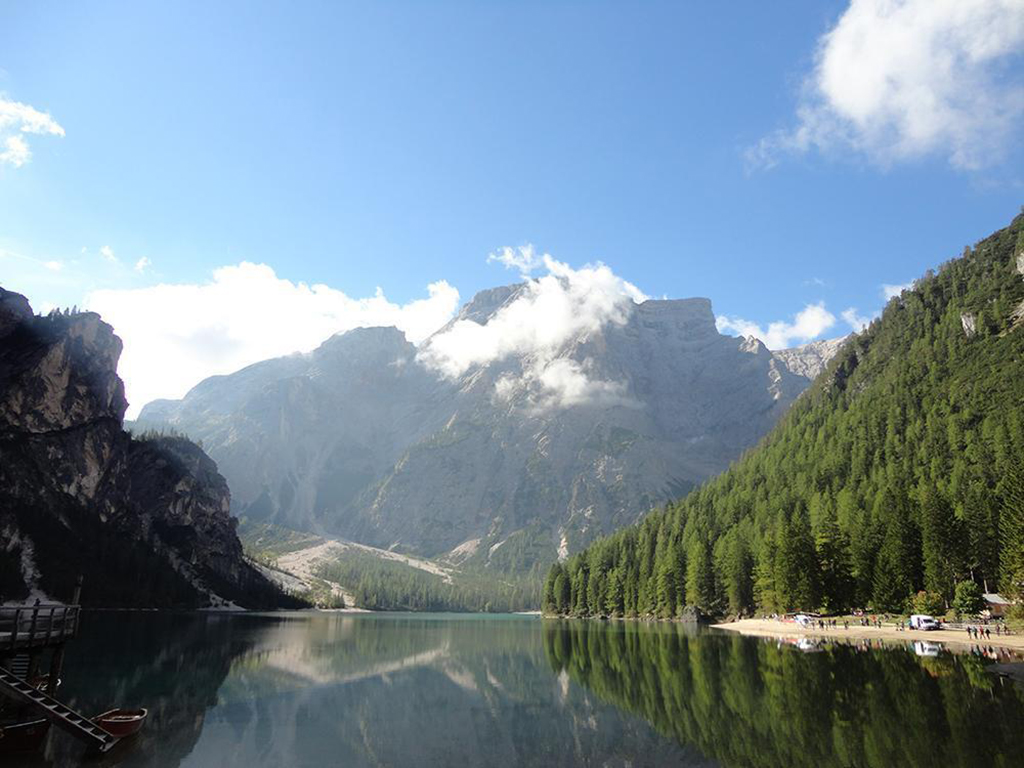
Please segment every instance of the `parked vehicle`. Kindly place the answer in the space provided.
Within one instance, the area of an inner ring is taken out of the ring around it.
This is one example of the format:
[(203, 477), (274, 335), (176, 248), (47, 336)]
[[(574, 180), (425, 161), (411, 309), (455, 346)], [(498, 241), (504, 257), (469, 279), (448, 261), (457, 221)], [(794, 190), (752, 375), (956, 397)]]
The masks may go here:
[(920, 614), (910, 616), (909, 625), (911, 629), (922, 630), (928, 631), (941, 629), (941, 623), (931, 616)]

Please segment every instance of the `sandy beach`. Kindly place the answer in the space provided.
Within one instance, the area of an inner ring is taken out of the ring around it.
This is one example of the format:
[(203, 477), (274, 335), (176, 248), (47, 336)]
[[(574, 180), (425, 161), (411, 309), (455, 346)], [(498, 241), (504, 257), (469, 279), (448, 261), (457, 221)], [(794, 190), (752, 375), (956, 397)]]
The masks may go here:
[(895, 625), (885, 624), (880, 628), (850, 624), (849, 629), (844, 629), (841, 623), (837, 628), (821, 629), (801, 626), (794, 622), (766, 619), (745, 619), (737, 621), (712, 625), (716, 628), (753, 636), (772, 637), (816, 637), (852, 640), (875, 640), (905, 642), (918, 640), (972, 646), (976, 645), (1000, 647), (1024, 651), (1024, 633), (1018, 632), (1012, 635), (996, 635), (993, 630), (990, 638), (976, 640), (970, 637), (965, 630), (946, 629), (930, 631), (898, 631)]

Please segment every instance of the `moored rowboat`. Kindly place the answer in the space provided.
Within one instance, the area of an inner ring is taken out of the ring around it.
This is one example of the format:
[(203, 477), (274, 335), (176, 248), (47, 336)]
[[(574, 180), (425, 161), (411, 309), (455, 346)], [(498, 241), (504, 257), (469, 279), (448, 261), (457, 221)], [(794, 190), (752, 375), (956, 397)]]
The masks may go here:
[(148, 715), (148, 710), (144, 708), (136, 710), (114, 709), (96, 716), (91, 720), (97, 725), (112, 735), (122, 738), (135, 734), (142, 728)]

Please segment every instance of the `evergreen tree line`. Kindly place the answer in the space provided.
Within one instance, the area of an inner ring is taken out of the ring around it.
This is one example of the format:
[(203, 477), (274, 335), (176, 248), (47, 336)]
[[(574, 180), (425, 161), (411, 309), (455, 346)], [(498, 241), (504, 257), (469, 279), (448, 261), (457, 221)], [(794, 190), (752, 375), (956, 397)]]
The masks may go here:
[(708, 612), (738, 614), (808, 610), (839, 611), (859, 607), (899, 613), (923, 602), (947, 608), (964, 582), (1019, 598), (1024, 591), (1024, 217), (1020, 215), (1012, 224), (925, 277), (887, 305), (881, 317), (849, 342), (764, 441), (718, 477), (633, 526), (602, 539), (549, 571), (541, 599), (545, 612), (577, 616), (674, 617), (691, 604)]
[(539, 602), (540, 578), (500, 576), (471, 572), (456, 572), (448, 579), (404, 564), (349, 550), (338, 560), (321, 566), (317, 576), (342, 585), (352, 594), (355, 606), (372, 610), (446, 612), (511, 612), (536, 609)]

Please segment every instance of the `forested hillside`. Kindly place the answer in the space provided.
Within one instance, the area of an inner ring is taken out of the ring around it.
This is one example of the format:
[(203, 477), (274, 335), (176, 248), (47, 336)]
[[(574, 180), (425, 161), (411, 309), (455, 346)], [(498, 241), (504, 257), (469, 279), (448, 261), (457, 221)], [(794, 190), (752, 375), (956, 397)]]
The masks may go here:
[(768, 436), (725, 473), (639, 523), (601, 540), (550, 571), (543, 594), (546, 611), (576, 615), (675, 616), (687, 605), (728, 613), (864, 607), (897, 612), (912, 601), (946, 607), (960, 581), (1019, 595), (1024, 584), (1024, 274), (1024, 213), (1013, 223), (917, 281), (914, 287), (889, 302), (881, 317), (843, 349)]

